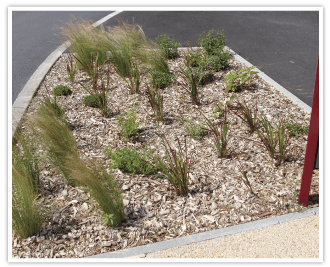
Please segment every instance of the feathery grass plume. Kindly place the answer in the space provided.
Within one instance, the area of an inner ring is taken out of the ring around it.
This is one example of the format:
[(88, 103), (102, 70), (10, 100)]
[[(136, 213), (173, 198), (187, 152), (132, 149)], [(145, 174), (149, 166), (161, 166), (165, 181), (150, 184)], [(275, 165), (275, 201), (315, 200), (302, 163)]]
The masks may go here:
[(111, 178), (113, 177), (103, 169), (101, 165), (96, 165), (89, 161), (90, 169), (80, 158), (75, 139), (68, 125), (65, 120), (64, 116), (59, 116), (55, 109), (47, 102), (41, 106), (34, 121), (36, 126), (39, 130), (39, 135), (48, 152), (49, 158), (53, 164), (61, 170), (65, 177), (71, 185), (85, 185), (98, 203), (101, 209), (104, 213), (109, 215), (112, 214), (112, 221), (114, 225), (119, 224), (124, 217), (123, 206), (123, 202), (118, 188), (116, 182)]
[[(60, 28), (62, 32), (60, 36), (63, 42), (69, 41), (71, 44), (67, 51), (75, 54), (75, 58), (78, 59), (76, 62), (79, 69), (84, 69), (88, 75), (90, 75), (88, 67), (90, 63), (92, 55), (96, 53), (100, 40), (100, 36), (102, 36), (102, 29), (96, 28), (93, 26), (91, 22), (74, 18), (74, 22), (64, 23), (64, 26)], [(99, 62), (102, 66), (106, 61), (107, 58), (105, 50), (99, 50)]]
[(32, 130), (32, 134), (28, 136), (22, 132), (21, 128), (17, 128), (14, 137), (15, 141), (12, 146), (12, 155), (13, 159), (17, 165), (25, 166), (24, 167), (27, 172), (28, 176), (31, 180), (33, 187), (35, 193), (38, 193), (40, 185), (39, 168), (39, 157), (37, 153), (37, 144), (35, 135), (32, 126), (28, 124), (28, 128)]
[(40, 208), (35, 199), (35, 195), (33, 185), (29, 176), (28, 170), (27, 170), (19, 164), (21, 163), (13, 162), (12, 173), (12, 181), (13, 185), (12, 196), (12, 226), (16, 234), (22, 238), (26, 238), (30, 236), (37, 235), (45, 218), (40, 209)]
[(101, 164), (93, 163), (90, 161), (88, 161), (88, 168), (83, 160), (77, 160), (75, 159), (69, 163), (72, 170), (72, 177), (83, 185), (87, 186), (87, 190), (96, 201), (101, 211), (103, 212), (102, 217), (105, 218), (112, 219), (107, 221), (108, 226), (116, 226), (120, 224), (125, 217), (123, 200), (121, 192), (116, 182), (113, 178), (111, 174), (107, 172)]
[(142, 59), (140, 50), (148, 43), (145, 35), (141, 27), (137, 25), (131, 25), (123, 22), (119, 25), (114, 27), (109, 27), (103, 32), (106, 38), (103, 37), (101, 47), (105, 47), (109, 52), (109, 58), (110, 62), (114, 65), (114, 68), (117, 73), (128, 85), (131, 93), (138, 93), (140, 84), (141, 74), (143, 73), (142, 69), (141, 60)]
[(76, 147), (76, 141), (65, 120), (64, 115), (60, 115), (49, 100), (46, 100), (40, 107), (35, 118), (31, 119), (36, 127), (37, 133), (42, 143), (47, 151), (47, 156), (53, 165), (57, 167), (63, 174), (66, 179), (70, 185), (77, 185), (76, 181), (72, 179), (71, 170), (69, 165), (69, 161), (79, 159), (79, 154)]
[(155, 163), (150, 163), (156, 168), (160, 170), (162, 176), (168, 179), (170, 183), (175, 190), (178, 196), (185, 196), (188, 194), (189, 174), (192, 163), (192, 159), (188, 157), (187, 147), (187, 143), (185, 138), (185, 154), (182, 148), (178, 137), (176, 138), (178, 145), (178, 150), (171, 147), (168, 141), (165, 136), (155, 133), (162, 139), (162, 143), (165, 148), (165, 160), (158, 156), (157, 156), (151, 160)]
[[(26, 238), (30, 236), (37, 235), (46, 216), (42, 212), (38, 204), (35, 199), (36, 197), (36, 175), (35, 170), (31, 170), (31, 166), (33, 168), (34, 163), (29, 163), (26, 158), (22, 159), (17, 148), (13, 146), (12, 171), (12, 227), (16, 234), (22, 238)], [(25, 153), (29, 154), (30, 151), (27, 152), (26, 148), (29, 144), (25, 144), (23, 149)], [(31, 157), (26, 155), (22, 157)], [(39, 178), (39, 173), (37, 175)]]

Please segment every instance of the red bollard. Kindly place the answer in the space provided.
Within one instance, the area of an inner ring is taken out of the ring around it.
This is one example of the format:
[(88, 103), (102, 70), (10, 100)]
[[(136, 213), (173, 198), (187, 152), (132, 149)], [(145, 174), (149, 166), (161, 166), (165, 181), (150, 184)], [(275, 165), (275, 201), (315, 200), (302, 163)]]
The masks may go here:
[(298, 203), (299, 204), (304, 204), (304, 206), (308, 206), (308, 201), (311, 182), (312, 175), (314, 167), (314, 164), (316, 156), (316, 151), (318, 142), (319, 130), (319, 64), (318, 62), (315, 84), (313, 100), (311, 117), (309, 130), (308, 137), (306, 152), (305, 157), (304, 166)]

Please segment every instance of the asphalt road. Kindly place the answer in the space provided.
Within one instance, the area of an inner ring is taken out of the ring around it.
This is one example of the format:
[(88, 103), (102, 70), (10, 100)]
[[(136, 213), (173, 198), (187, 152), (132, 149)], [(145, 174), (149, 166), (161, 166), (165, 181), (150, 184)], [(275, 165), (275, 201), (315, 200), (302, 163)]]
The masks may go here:
[(60, 32), (57, 28), (64, 25), (63, 22), (69, 22), (74, 21), (73, 15), (77, 19), (92, 20), (95, 22), (113, 12), (114, 11), (29, 11), (13, 11), (12, 14), (12, 104), (29, 79), (39, 66), (57, 47), (61, 45), (61, 39), (57, 36)]
[[(130, 23), (135, 23), (141, 25), (147, 37), (153, 39), (164, 33), (168, 34), (183, 46), (188, 46), (188, 40), (195, 46), (203, 31), (216, 30), (223, 30), (227, 39), (226, 45), (269, 76), (308, 105), (312, 107), (313, 94), (319, 51), (319, 17), (317, 11), (225, 11), (161, 11), (157, 12), (149, 11), (131, 11), (118, 14), (115, 18)], [(113, 26), (117, 24), (117, 20), (112, 19), (103, 24)]]
[[(130, 23), (135, 23), (141, 25), (147, 37), (153, 39), (163, 33), (167, 33), (183, 46), (188, 46), (188, 39), (193, 45), (197, 45), (196, 41), (204, 31), (214, 30), (224, 30), (227, 41), (226, 45), (243, 57), (308, 105), (312, 107), (313, 94), (319, 49), (319, 17), (317, 11), (125, 11), (104, 23), (105, 27), (117, 25), (117, 19)], [(49, 54), (59, 46), (59, 39), (52, 29), (56, 26), (62, 26), (60, 20), (67, 22), (72, 20), (71, 13), (77, 18), (89, 19), (96, 21), (109, 14), (111, 11), (91, 12), (84, 11), (80, 12), (40, 11), (14, 11), (13, 19), (13, 102), (31, 75)]]

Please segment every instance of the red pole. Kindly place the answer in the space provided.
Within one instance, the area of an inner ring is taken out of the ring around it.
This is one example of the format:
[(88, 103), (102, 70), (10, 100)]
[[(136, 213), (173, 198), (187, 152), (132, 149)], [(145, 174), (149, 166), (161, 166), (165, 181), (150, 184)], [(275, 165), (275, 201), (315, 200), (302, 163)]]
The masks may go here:
[(298, 203), (299, 204), (304, 204), (304, 206), (308, 206), (308, 200), (312, 175), (314, 167), (315, 157), (319, 133), (319, 64), (318, 62), (315, 84), (313, 100), (311, 117), (306, 150), (304, 166)]

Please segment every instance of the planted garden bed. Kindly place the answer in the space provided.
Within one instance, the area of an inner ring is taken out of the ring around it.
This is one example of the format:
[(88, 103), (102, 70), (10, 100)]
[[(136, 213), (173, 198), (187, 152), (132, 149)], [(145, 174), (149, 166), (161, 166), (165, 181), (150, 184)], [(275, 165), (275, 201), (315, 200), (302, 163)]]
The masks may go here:
[[(51, 92), (57, 85), (64, 85), (71, 89), (70, 95), (56, 96), (56, 102), (65, 110), (64, 115), (75, 139), (80, 159), (96, 162), (112, 175), (122, 193), (125, 217), (119, 225), (113, 227), (106, 225), (97, 201), (80, 185), (70, 185), (61, 172), (44, 158), (39, 163), (40, 175), (40, 185), (37, 197), (38, 204), (47, 210), (47, 215), (38, 234), (27, 238), (20, 238), (13, 231), (12, 257), (51, 257), (83, 257), (138, 246), (217, 229), (305, 209), (297, 203), (304, 161), (310, 115), (273, 87), (255, 75), (251, 75), (249, 86), (228, 90), (228, 82), (224, 79), (232, 70), (238, 71), (247, 67), (230, 56), (228, 67), (214, 72), (212, 79), (197, 87), (198, 92), (197, 105), (190, 93), (185, 89), (183, 72), (187, 67), (187, 54), (193, 52), (185, 49), (179, 51), (178, 56), (167, 60), (173, 78), (170, 84), (164, 88), (155, 90), (162, 98), (162, 120), (157, 120), (149, 98), (148, 90), (153, 87), (147, 72), (141, 72), (139, 91), (134, 93), (113, 67), (100, 69), (100, 73), (109, 79), (107, 97), (108, 112), (105, 116), (101, 109), (85, 105), (84, 98), (90, 94), (85, 90), (91, 83), (91, 77), (83, 70), (77, 70), (72, 82), (67, 72), (68, 54), (62, 54), (45, 78), (28, 108), (24, 118), (35, 115), (41, 103), (45, 98), (54, 103), (55, 97)], [(176, 189), (164, 175), (161, 168), (143, 169), (142, 165), (149, 160), (156, 166), (155, 159), (166, 159), (166, 148), (175, 150), (182, 149), (183, 162), (190, 163), (186, 177), (189, 182), (185, 192)], [(258, 120), (255, 132), (241, 119), (242, 104), (252, 109), (254, 118), (265, 118), (275, 128), (282, 123), (287, 143), (282, 159), (276, 151), (274, 158), (262, 141), (262, 119)], [(228, 125), (227, 144), (222, 155), (216, 145), (215, 132), (212, 127), (220, 131)], [(310, 206), (318, 206), (318, 171), (314, 171), (310, 193), (316, 197), (310, 200)], [(119, 118), (129, 118), (136, 123), (136, 130), (125, 137)], [(129, 151), (135, 151), (139, 155), (148, 155), (138, 163), (138, 169), (128, 157)], [(119, 164), (125, 153), (129, 163)], [(21, 130), (29, 131), (23, 119)], [(38, 153), (45, 154), (44, 149), (39, 146)], [(164, 147), (164, 139), (169, 143)]]

